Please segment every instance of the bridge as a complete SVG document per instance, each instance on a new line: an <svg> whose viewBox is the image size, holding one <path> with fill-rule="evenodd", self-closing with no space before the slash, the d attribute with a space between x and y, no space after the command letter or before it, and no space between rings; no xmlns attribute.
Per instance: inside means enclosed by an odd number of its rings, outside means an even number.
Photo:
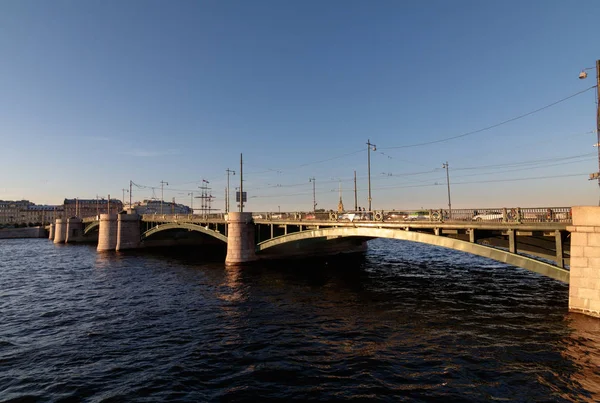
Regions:
<svg viewBox="0 0 600 403"><path fill-rule="evenodd" d="M131 249L183 243L213 245L221 245L227 250L226 265L239 265L262 259L277 259L301 256L315 256L364 251L368 240L376 238L390 238L433 245L481 256L523 268L570 284L572 309L600 316L600 233L600 207L562 207L520 208L503 208L401 211L309 212L267 212L194 215L138 215L130 211L117 214L102 214L97 217L59 219L51 226L50 237L55 243L97 241L99 251Z"/></svg>
<svg viewBox="0 0 600 403"><path fill-rule="evenodd" d="M253 229L253 251L246 251L248 255L244 260L267 259L282 257L340 253L364 249L364 241L375 238L392 238L440 246L486 257L528 269L565 282L569 282L569 272L563 268L570 263L570 240L567 227L571 222L570 207L528 209L514 208L443 210L350 212L340 214L335 212L309 213L305 212L283 213L247 213L251 218ZM139 241L131 240L133 247L143 247L146 243L151 244L154 236L164 232L172 234L193 231L214 239L224 244L228 243L228 218L222 214L198 215L165 215L149 214L139 217L139 230L132 232L134 237L139 236ZM82 234L86 235L98 230L101 222L99 217L87 217L81 221L86 224ZM117 249L117 245L108 245L108 249Z"/></svg>

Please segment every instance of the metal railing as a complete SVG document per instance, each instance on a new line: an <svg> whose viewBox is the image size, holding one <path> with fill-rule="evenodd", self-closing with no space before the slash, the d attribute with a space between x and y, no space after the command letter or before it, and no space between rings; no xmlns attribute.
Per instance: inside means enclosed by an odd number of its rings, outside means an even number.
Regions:
<svg viewBox="0 0 600 403"><path fill-rule="evenodd" d="M547 222L560 223L572 223L571 207L546 207L526 208L514 207L510 208L501 207L497 208L454 209L386 210L362 211L352 211L338 212L334 211L314 212L253 212L252 216L255 221L282 221L286 222L309 221L362 222L470 222L537 223ZM165 222L185 222L207 220L226 220L226 213L214 213L210 214L142 214L142 221ZM97 217L87 217L82 220L86 223L97 221Z"/></svg>
<svg viewBox="0 0 600 403"><path fill-rule="evenodd" d="M281 221L327 221L350 222L417 222L421 221L438 222L493 222L516 223L533 223L550 222L571 223L571 207L548 207L526 208L515 207L511 208L502 207L500 208L464 209L394 210L354 211L336 212L332 211L320 212L279 212L275 213L267 212L255 212L251 214L255 220Z"/></svg>

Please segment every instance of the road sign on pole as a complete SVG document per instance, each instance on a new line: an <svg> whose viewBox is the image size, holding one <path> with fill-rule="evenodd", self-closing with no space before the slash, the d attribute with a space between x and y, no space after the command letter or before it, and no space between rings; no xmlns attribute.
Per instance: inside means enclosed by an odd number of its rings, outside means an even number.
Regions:
<svg viewBox="0 0 600 403"><path fill-rule="evenodd" d="M242 202L247 202L247 192L243 192L242 195ZM236 191L236 202L240 203L240 192L238 191Z"/></svg>

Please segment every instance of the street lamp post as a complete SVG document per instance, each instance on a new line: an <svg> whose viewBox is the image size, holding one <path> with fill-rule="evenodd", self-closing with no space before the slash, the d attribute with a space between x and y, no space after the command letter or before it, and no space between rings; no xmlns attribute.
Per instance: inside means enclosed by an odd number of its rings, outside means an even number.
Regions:
<svg viewBox="0 0 600 403"><path fill-rule="evenodd" d="M193 206L193 194L195 193L191 192L187 194L191 197L191 199L190 202L191 200L190 206L192 214L194 213Z"/></svg>
<svg viewBox="0 0 600 403"><path fill-rule="evenodd" d="M128 190L124 188L122 190L122 203L124 208L125 204L125 192L129 193L129 190ZM130 207L131 209L131 206Z"/></svg>
<svg viewBox="0 0 600 403"><path fill-rule="evenodd" d="M161 203L160 207L161 213L160 213L162 216L163 212L163 207L164 193L163 186L166 184L168 187L168 182L162 181L161 179Z"/></svg>
<svg viewBox="0 0 600 403"><path fill-rule="evenodd" d="M315 186L316 180L313 176L312 178L309 178L309 182L312 182L313 186L313 212L316 212L316 205L317 207L316 199Z"/></svg>
<svg viewBox="0 0 600 403"><path fill-rule="evenodd" d="M596 68L596 78L597 82L596 86L597 90L597 109L596 113L597 129L596 128L597 136L597 141L596 145L598 148L598 163L599 169L597 173L590 174L590 180L597 179L600 188L600 60L597 60L595 70ZM587 78L586 70L595 69L592 67L583 69L579 75L579 79L583 79ZM599 204L600 206L600 199Z"/></svg>
<svg viewBox="0 0 600 403"><path fill-rule="evenodd" d="M369 138L367 143L366 143L368 147L368 211L371 211L371 204L372 200L371 193L371 183L370 164L370 153L371 149L376 152L376 145L370 143L370 139Z"/></svg>
<svg viewBox="0 0 600 403"><path fill-rule="evenodd" d="M448 202L448 206L449 212L448 212L450 219L452 215L451 208L451 200L450 191L449 172L449 166L448 162L447 162L442 165L442 168L446 169L447 185Z"/></svg>
<svg viewBox="0 0 600 403"><path fill-rule="evenodd" d="M229 192L230 187L229 182L229 178L230 174L231 174L235 175L235 171L231 170L228 168L226 169L227 177L227 184L226 201L226 205L225 212L227 213L229 212L230 204L230 190Z"/></svg>

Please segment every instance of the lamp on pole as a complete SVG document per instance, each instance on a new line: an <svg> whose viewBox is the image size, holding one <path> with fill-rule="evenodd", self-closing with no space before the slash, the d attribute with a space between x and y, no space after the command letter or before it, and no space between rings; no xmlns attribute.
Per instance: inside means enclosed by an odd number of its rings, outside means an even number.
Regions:
<svg viewBox="0 0 600 403"><path fill-rule="evenodd" d="M160 208L161 212L160 213L162 216L163 212L163 207L164 193L163 186L166 184L168 187L168 182L162 181L161 179L161 203Z"/></svg>
<svg viewBox="0 0 600 403"><path fill-rule="evenodd" d="M597 94L596 98L597 104L596 116L597 126L596 133L597 131L597 141L596 145L598 148L598 160L599 168L598 172L592 173L589 178L590 180L597 179L600 188L600 60L597 60L595 70L596 68L596 78L597 82L596 84ZM579 79L583 79L587 78L586 70L595 69L593 67L582 69L579 75ZM600 200L599 203L600 206Z"/></svg>
<svg viewBox="0 0 600 403"><path fill-rule="evenodd" d="M369 138L367 143L366 143L368 147L368 211L371 211L371 204L372 200L371 193L371 183L370 164L370 153L371 149L376 152L376 145L370 143L370 139Z"/></svg>
<svg viewBox="0 0 600 403"><path fill-rule="evenodd" d="M313 212L316 212L316 208L317 204L316 201L316 197L315 188L316 180L313 176L312 178L309 178L309 182L312 182L313 186Z"/></svg>
<svg viewBox="0 0 600 403"><path fill-rule="evenodd" d="M449 212L448 212L450 219L452 215L451 210L451 200L450 191L449 172L449 166L448 161L441 166L446 170L447 184L448 202L448 206Z"/></svg>
<svg viewBox="0 0 600 403"><path fill-rule="evenodd" d="M231 170L228 168L226 169L227 177L227 182L226 201L226 205L225 212L227 213L229 212L230 202L230 193L229 188L230 190L229 182L229 178L230 174L231 174L235 175L235 171Z"/></svg>

